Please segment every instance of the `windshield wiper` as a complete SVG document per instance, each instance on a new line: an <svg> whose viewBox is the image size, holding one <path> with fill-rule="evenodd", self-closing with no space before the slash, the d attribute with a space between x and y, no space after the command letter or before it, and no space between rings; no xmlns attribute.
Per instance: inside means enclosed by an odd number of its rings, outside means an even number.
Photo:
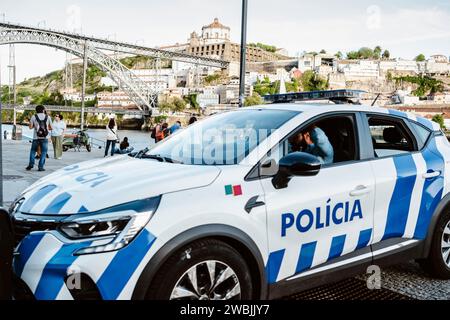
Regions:
<svg viewBox="0 0 450 320"><path fill-rule="evenodd" d="M171 163L182 164L182 162L177 160L175 160L171 158L166 156L162 156L158 154L151 154L149 155L145 154L141 156L141 158L146 159L154 159L160 162L166 162Z"/></svg>

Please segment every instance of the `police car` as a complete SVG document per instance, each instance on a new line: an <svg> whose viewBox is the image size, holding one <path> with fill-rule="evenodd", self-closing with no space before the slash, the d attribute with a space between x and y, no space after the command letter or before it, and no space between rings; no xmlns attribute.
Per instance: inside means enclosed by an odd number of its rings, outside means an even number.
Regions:
<svg viewBox="0 0 450 320"><path fill-rule="evenodd" d="M133 157L119 156L72 165L47 176L25 190L16 200L10 210L16 234L14 266L17 284L16 297L33 297L37 299L162 299L185 300L273 299L366 271L369 265L382 265L415 259L435 277L450 279L450 146L438 124L410 114L371 106L324 102L320 103L278 103L241 109L212 116L172 135L149 150L143 150ZM294 145L295 138L317 128L322 131L333 150L332 161L326 162ZM335 91L277 96L274 102L311 99L326 99L337 102L354 97L354 91Z"/></svg>

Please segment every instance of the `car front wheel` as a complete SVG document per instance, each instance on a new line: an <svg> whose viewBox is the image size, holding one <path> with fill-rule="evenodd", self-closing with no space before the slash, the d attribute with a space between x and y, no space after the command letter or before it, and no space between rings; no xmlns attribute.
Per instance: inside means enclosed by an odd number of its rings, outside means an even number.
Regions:
<svg viewBox="0 0 450 320"><path fill-rule="evenodd" d="M238 251L224 242L212 239L207 239L194 242L184 247L171 256L160 269L147 292L146 298L154 300L244 300L251 299L253 290L251 278L247 265Z"/></svg>

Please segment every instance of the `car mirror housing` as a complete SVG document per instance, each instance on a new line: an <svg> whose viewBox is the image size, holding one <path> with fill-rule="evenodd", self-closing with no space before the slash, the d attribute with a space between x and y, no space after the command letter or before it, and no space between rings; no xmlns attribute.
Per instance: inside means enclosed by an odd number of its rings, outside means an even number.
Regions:
<svg viewBox="0 0 450 320"><path fill-rule="evenodd" d="M321 168L321 164L318 158L310 154L302 152L295 152L289 154L282 158L280 160L278 165L279 167L277 174L273 177L272 182L273 186L278 189L286 188L291 178L295 176L314 176L318 174Z"/></svg>

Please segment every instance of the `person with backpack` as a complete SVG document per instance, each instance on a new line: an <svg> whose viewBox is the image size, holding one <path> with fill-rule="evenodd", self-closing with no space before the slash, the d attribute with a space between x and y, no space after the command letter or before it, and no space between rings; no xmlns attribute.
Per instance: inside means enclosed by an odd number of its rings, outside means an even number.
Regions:
<svg viewBox="0 0 450 320"><path fill-rule="evenodd" d="M52 129L51 117L44 113L46 107L39 105L35 107L36 113L30 120L29 128L34 130L32 145L30 151L29 164L26 168L27 171L29 171L34 167L36 154L39 147L41 151L41 155L39 158L38 171L45 171L44 167L48 149L48 137L49 133Z"/></svg>
<svg viewBox="0 0 450 320"><path fill-rule="evenodd" d="M108 152L111 145L111 156L114 156L116 142L118 141L117 128L116 122L114 118L110 118L108 125L106 127L106 145L104 157L108 156Z"/></svg>

